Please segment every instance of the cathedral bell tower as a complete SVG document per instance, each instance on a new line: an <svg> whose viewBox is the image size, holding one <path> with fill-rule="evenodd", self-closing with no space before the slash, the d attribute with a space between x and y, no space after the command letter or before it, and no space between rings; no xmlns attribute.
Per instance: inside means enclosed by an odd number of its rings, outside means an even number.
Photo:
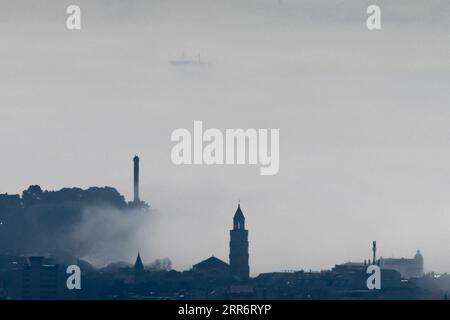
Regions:
<svg viewBox="0 0 450 320"><path fill-rule="evenodd" d="M239 204L235 214L233 218L233 228L230 232L230 252L229 256L230 268L231 275L235 277L240 280L247 280L249 277L249 273L248 234L248 230L245 229L245 218Z"/></svg>

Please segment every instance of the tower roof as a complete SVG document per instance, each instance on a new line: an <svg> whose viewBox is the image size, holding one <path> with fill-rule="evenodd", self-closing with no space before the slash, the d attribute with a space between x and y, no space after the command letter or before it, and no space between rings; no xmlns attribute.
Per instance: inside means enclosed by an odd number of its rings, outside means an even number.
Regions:
<svg viewBox="0 0 450 320"><path fill-rule="evenodd" d="M134 267L135 270L139 270L140 271L144 270L144 268L141 257L140 258L140 254L138 251L138 257L137 255L136 261Z"/></svg>
<svg viewBox="0 0 450 320"><path fill-rule="evenodd" d="M238 204L238 207L236 211L233 219L245 220L244 214L243 213L240 207L240 204Z"/></svg>

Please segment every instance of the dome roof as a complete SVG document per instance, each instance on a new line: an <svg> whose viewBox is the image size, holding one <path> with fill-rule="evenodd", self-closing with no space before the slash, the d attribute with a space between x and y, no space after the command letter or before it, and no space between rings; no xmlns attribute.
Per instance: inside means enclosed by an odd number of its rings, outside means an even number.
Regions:
<svg viewBox="0 0 450 320"><path fill-rule="evenodd" d="M420 251L421 250L417 250L417 252L415 256L413 257L416 259L423 259L423 257Z"/></svg>

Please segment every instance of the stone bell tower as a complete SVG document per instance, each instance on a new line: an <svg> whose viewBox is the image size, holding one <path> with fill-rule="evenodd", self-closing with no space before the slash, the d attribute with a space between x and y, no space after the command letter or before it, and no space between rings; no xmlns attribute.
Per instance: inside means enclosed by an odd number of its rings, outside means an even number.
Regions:
<svg viewBox="0 0 450 320"><path fill-rule="evenodd" d="M248 238L248 230L245 229L245 218L239 204L235 214L233 218L233 228L230 232L230 251L229 255L230 269L230 274L240 280L247 280L249 277L249 260L248 245L249 247Z"/></svg>

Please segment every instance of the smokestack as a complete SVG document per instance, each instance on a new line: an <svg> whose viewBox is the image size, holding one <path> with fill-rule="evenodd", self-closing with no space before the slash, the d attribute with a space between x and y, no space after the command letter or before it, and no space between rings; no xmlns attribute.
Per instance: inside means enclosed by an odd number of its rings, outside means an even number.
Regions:
<svg viewBox="0 0 450 320"><path fill-rule="evenodd" d="M134 201L135 203L139 203L140 202L139 191L139 158L136 154L134 158L133 157L134 167Z"/></svg>
<svg viewBox="0 0 450 320"><path fill-rule="evenodd" d="M373 250L373 257L372 262L375 266L376 262L376 241L373 241L372 252Z"/></svg>

